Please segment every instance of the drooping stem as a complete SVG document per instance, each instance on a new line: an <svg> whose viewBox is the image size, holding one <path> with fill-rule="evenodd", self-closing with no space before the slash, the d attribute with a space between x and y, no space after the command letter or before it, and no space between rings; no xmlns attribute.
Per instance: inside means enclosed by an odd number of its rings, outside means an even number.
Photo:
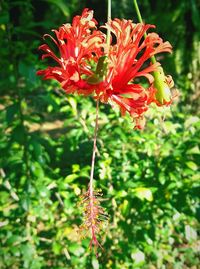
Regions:
<svg viewBox="0 0 200 269"><path fill-rule="evenodd" d="M95 164L95 160L97 148L96 144L97 140L98 124L99 105L99 101L97 98L96 105L96 113L95 128L94 133L93 148L91 164L90 178L88 194L89 194L89 201L88 208L89 210L88 215L88 219L90 223L89 228L90 226L91 236L90 246L91 248L93 244L96 249L97 249L98 245L99 247L100 245L96 237L96 231L97 227L96 225L97 219L97 215L95 201L95 196L93 186L94 170Z"/></svg>
<svg viewBox="0 0 200 269"><path fill-rule="evenodd" d="M143 21L140 10L138 5L137 0L133 0L133 1L137 15L138 19L140 23L143 23ZM156 63L156 59L155 56L152 56L151 59L152 64L155 64ZM148 37L147 36L146 31L144 34L144 38Z"/></svg>
<svg viewBox="0 0 200 269"><path fill-rule="evenodd" d="M99 100L97 100L96 105L96 113L95 128L94 132L93 149L92 155L91 168L90 175L89 190L89 194L90 198L93 197L93 184L94 170L95 160L97 147L96 146L97 136L98 126L98 122L99 106Z"/></svg>

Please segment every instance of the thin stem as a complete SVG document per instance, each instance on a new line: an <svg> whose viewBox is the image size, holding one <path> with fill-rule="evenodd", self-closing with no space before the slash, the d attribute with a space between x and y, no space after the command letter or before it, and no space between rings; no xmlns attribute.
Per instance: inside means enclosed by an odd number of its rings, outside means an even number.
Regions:
<svg viewBox="0 0 200 269"><path fill-rule="evenodd" d="M90 198L93 197L93 183L94 169L96 153L97 149L96 144L97 139L98 123L99 106L99 100L97 100L96 105L96 113L95 128L94 132L93 149L92 155L91 168L90 176L89 189L89 194Z"/></svg>
<svg viewBox="0 0 200 269"><path fill-rule="evenodd" d="M136 11L138 18L139 22L142 23L143 23L143 21L139 8L137 1L138 0L133 0ZM146 33L145 34L146 36Z"/></svg>
<svg viewBox="0 0 200 269"><path fill-rule="evenodd" d="M111 0L107 0L107 22L110 22L111 18ZM107 36L106 38L108 49L110 45L111 34L110 29L107 30Z"/></svg>
<svg viewBox="0 0 200 269"><path fill-rule="evenodd" d="M137 1L138 0L133 0L134 4L138 19L140 23L143 23L143 21L140 11ZM155 56L152 56L151 59L152 64L155 64L156 63L156 59ZM144 34L144 38L148 37L147 36L146 31Z"/></svg>
<svg viewBox="0 0 200 269"><path fill-rule="evenodd" d="M89 187L89 218L91 222L91 227L90 225L91 231L91 237L92 239L90 245L91 247L93 243L96 247L98 246L98 242L96 238L96 234L95 229L96 225L95 220L96 213L95 215L94 195L93 190L93 182L94 170L96 153L97 149L96 144L97 139L98 123L99 102L99 100L98 99L96 102L96 113L95 128L94 133L93 148L91 166L90 178Z"/></svg>

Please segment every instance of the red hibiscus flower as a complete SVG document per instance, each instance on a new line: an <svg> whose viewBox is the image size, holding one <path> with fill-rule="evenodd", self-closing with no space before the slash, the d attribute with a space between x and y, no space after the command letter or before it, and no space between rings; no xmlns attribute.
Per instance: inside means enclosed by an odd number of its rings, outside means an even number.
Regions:
<svg viewBox="0 0 200 269"><path fill-rule="evenodd" d="M93 93L93 85L87 82L87 79L91 77L94 73L89 62L97 63L98 59L102 54L102 47L105 39L105 35L101 32L96 30L96 26L97 22L93 17L93 11L86 9L84 9L81 16L75 16L73 20L72 24L65 24L57 30L53 30L56 36L56 39L49 35L44 35L44 37L50 37L59 49L59 56L57 57L47 44L43 44L38 48L46 53L42 55L42 59L49 57L53 59L57 62L57 65L53 67L49 67L44 70L41 70L37 72L38 75L42 75L44 79L54 79L61 83L61 87L68 93L73 93L75 92L87 95Z"/></svg>
<svg viewBox="0 0 200 269"><path fill-rule="evenodd" d="M144 113L148 110L150 104L154 102L158 105L169 105L172 100L170 89L173 83L170 77L165 76L158 62L151 64L151 57L162 52L171 52L172 48L169 42L165 42L155 33L150 33L144 38L145 33L151 28L155 28L155 25L146 25L141 23L135 24L130 20L124 20L115 19L103 26L112 32L116 40L116 45L114 39L107 48L104 34L96 29L97 22L93 17L93 11L84 8L82 15L74 17L72 25L66 24L54 31L56 35L56 39L48 35L44 35L51 38L59 50L59 58L55 55L46 43L38 48L44 51L42 59L48 57L52 58L57 62L57 66L51 67L37 72L38 75L42 75L44 79L55 79L60 82L63 89L68 93L76 93L87 95L92 94L96 94L95 98L103 102L108 102L119 105L122 114L129 113L135 124L135 128L142 129L145 123ZM146 77L147 81L145 87L138 83L139 77Z"/></svg>
<svg viewBox="0 0 200 269"><path fill-rule="evenodd" d="M140 23L136 24L129 20L123 20L115 19L106 24L106 28L110 30L114 35L116 39L116 44L110 46L108 57L108 69L106 79L96 87L96 92L102 102L109 102L117 104L120 108L122 113L128 112L135 122L135 128L142 129L145 122L144 113L148 108L151 102L156 102L156 95L157 89L153 85L154 79L153 72L157 71L160 64L157 61L154 65L150 63L150 58L155 55L162 52L171 52L172 47L169 42L165 42L155 33L149 33L145 39L144 35L147 30L156 26L152 25L145 25ZM137 83L137 78L146 76L148 85L146 88Z"/></svg>

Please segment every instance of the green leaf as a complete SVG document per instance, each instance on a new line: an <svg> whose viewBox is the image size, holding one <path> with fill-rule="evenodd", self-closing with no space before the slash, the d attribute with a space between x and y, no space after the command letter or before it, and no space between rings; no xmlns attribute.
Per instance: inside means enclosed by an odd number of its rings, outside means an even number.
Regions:
<svg viewBox="0 0 200 269"><path fill-rule="evenodd" d="M99 269L99 262L95 257L94 259L93 257L92 262L93 269Z"/></svg>
<svg viewBox="0 0 200 269"><path fill-rule="evenodd" d="M77 177L78 179L78 175L76 174L71 174L67 176L66 176L64 180L66 183L70 183L73 182Z"/></svg>
<svg viewBox="0 0 200 269"><path fill-rule="evenodd" d="M191 169L195 171L199 170L198 169L198 168L197 164L191 161L187 161L189 162L186 162L186 165Z"/></svg>
<svg viewBox="0 0 200 269"><path fill-rule="evenodd" d="M80 165L78 164L73 164L72 167L72 172L75 173L80 171Z"/></svg>
<svg viewBox="0 0 200 269"><path fill-rule="evenodd" d="M62 246L58 243L54 241L52 247L52 249L55 255L57 255L61 254L62 250Z"/></svg>
<svg viewBox="0 0 200 269"><path fill-rule="evenodd" d="M9 125L14 120L15 114L16 116L19 112L19 103L15 103L11 105L6 108L6 120L8 124Z"/></svg>
<svg viewBox="0 0 200 269"><path fill-rule="evenodd" d="M9 21L9 13L6 11L1 10L0 19L0 25L3 24L3 25L8 23Z"/></svg>
<svg viewBox="0 0 200 269"><path fill-rule="evenodd" d="M145 254L141 251L138 249L134 251L131 253L131 258L132 258L135 265L142 265L145 261Z"/></svg>
<svg viewBox="0 0 200 269"><path fill-rule="evenodd" d="M69 247L69 251L74 254L74 255L79 257L80 256L84 253L84 248L80 246L79 245L74 243L75 244L71 244Z"/></svg>
<svg viewBox="0 0 200 269"><path fill-rule="evenodd" d="M145 199L150 202L153 201L153 195L151 189L143 187L140 187L133 190L133 191L138 198L142 200L146 200Z"/></svg>
<svg viewBox="0 0 200 269"><path fill-rule="evenodd" d="M26 133L23 125L20 125L16 126L13 130L13 140L19 143L19 144L23 144L24 146Z"/></svg>
<svg viewBox="0 0 200 269"><path fill-rule="evenodd" d="M70 104L72 108L73 115L76 116L78 112L77 111L77 102L75 98L73 97L68 97L68 99L67 97L68 101Z"/></svg>
<svg viewBox="0 0 200 269"><path fill-rule="evenodd" d="M192 154L190 155L195 154L200 154L200 151L198 146L196 146L187 150L187 154Z"/></svg>

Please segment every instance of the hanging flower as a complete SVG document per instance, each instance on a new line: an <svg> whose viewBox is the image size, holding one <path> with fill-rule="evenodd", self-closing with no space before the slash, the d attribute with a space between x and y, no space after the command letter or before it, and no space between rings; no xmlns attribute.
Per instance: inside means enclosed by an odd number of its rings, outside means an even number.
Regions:
<svg viewBox="0 0 200 269"><path fill-rule="evenodd" d="M156 87L153 87L154 77L152 73L157 71L160 65L157 61L154 65L150 63L150 58L155 55L162 52L171 52L172 48L169 42L165 42L155 33L149 33L144 40L144 34L151 28L155 28L155 25L146 25L141 23L135 24L130 20L123 20L115 19L106 24L105 28L109 29L114 35L116 39L116 44L110 46L108 54L108 66L107 75L102 83L96 86L96 93L102 102L110 102L118 105L122 113L128 112L135 122L135 128L142 129L145 123L144 113L148 110L149 105L153 102L156 102L157 91ZM146 77L148 86L145 87L137 83L137 79L141 77Z"/></svg>
<svg viewBox="0 0 200 269"><path fill-rule="evenodd" d="M165 42L155 33L149 33L144 39L144 34L150 29L156 27L152 25L140 23L135 24L130 20L122 20L116 19L112 20L104 26L113 33L116 39L116 44L112 45L112 40L107 49L104 37L106 36L100 31L96 30L97 23L93 16L93 11L84 8L82 15L74 17L72 24L66 24L54 31L56 35L56 39L49 35L43 37L50 37L59 49L59 57L55 55L48 45L44 44L38 48L44 51L42 59L49 57L53 59L57 62L57 66L47 68L36 73L42 75L44 79L54 79L60 82L63 89L68 93L76 93L85 95L96 94L95 98L103 102L109 102L120 107L122 115L128 112L132 118L135 124L135 128L143 129L145 122L144 114L148 109L150 104L154 102L158 105L169 105L172 100L170 89L173 84L173 80L169 77L165 76L158 62L151 64L150 58L155 55L162 52L171 52L172 48L169 42ZM147 82L145 87L137 82L140 77L147 77Z"/></svg>
<svg viewBox="0 0 200 269"><path fill-rule="evenodd" d="M68 93L75 93L87 95L92 93L94 89L93 85L87 82L88 79L94 75L95 70L92 70L92 64L95 66L103 53L102 48L105 38L104 34L96 29L97 22L93 17L93 10L84 9L81 16L75 16L73 20L72 24L65 24L57 30L53 30L56 36L56 39L46 33L43 38L50 37L59 50L59 56L56 56L47 44L43 44L38 48L46 54L43 54L42 59L49 57L53 59L58 64L53 67L48 67L44 70L37 71L37 74L43 76L44 79L54 79L60 82L62 88Z"/></svg>
<svg viewBox="0 0 200 269"><path fill-rule="evenodd" d="M173 97L171 96L170 89L173 85L173 81L170 76L165 76L163 71L158 62L152 64L150 60L155 55L164 52L171 52L172 48L169 42L165 42L155 33L149 33L144 37L145 33L156 26L142 23L135 24L130 20L121 20L117 19L111 20L104 26L115 37L110 39L110 44L106 44L106 39L104 34L96 28L97 23L93 16L93 10L84 9L81 16L75 16L72 23L63 25L57 30L53 30L55 34L56 38L46 34L44 37L50 37L57 47L59 51L58 57L47 44L43 44L38 48L44 52L42 59L47 58L52 58L57 64L53 67L47 67L46 69L38 71L37 74L43 76L44 79L54 79L58 81L63 89L68 93L75 93L87 95L91 95L98 100L97 105L97 111L99 102L110 103L119 107L123 116L127 111L133 120L136 128L143 129L145 124L145 113L152 102L160 106L171 104ZM85 233L90 232L91 236L90 247L97 249L100 245L97 238L103 224L107 221L108 217L100 204L101 198L100 191L93 191L93 166L88 190L82 197L82 204L84 211L84 222L79 229ZM98 117L97 113L96 122L92 166L94 163L96 144L96 136ZM146 85L139 84L139 80L142 76L146 78Z"/></svg>

